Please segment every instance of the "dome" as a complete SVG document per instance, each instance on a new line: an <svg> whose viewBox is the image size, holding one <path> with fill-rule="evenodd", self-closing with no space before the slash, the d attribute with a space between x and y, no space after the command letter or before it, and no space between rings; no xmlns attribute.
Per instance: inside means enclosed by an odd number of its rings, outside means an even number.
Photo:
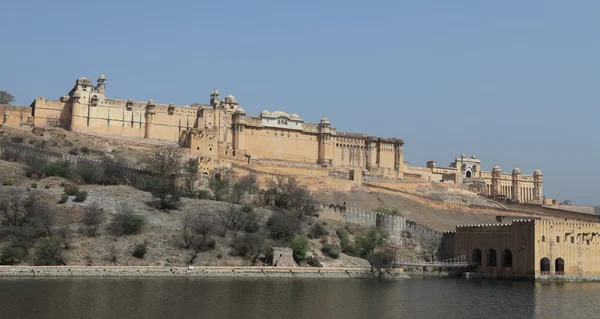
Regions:
<svg viewBox="0 0 600 319"><path fill-rule="evenodd" d="M237 101L233 95L230 94L226 96L223 101L226 103L237 104Z"/></svg>
<svg viewBox="0 0 600 319"><path fill-rule="evenodd" d="M218 96L219 95L219 91L218 90L214 90L211 92L211 96Z"/></svg>
<svg viewBox="0 0 600 319"><path fill-rule="evenodd" d="M542 171L540 169L536 169L534 172L534 176L542 176Z"/></svg>
<svg viewBox="0 0 600 319"><path fill-rule="evenodd" d="M265 110L262 111L260 115L263 116L270 116L270 112L269 111L265 109Z"/></svg>
<svg viewBox="0 0 600 319"><path fill-rule="evenodd" d="M103 74L101 74L98 79L98 81L105 81L106 79L105 75Z"/></svg>
<svg viewBox="0 0 600 319"><path fill-rule="evenodd" d="M133 101L130 97L129 99L128 97L127 104L132 104L133 102Z"/></svg>
<svg viewBox="0 0 600 319"><path fill-rule="evenodd" d="M320 123L323 124L330 124L330 121L325 117L321 119Z"/></svg>
<svg viewBox="0 0 600 319"><path fill-rule="evenodd" d="M521 172L519 168L514 168L512 172L514 174L520 174Z"/></svg>
<svg viewBox="0 0 600 319"><path fill-rule="evenodd" d="M236 112L236 113L245 114L245 110L242 108L238 108Z"/></svg>
<svg viewBox="0 0 600 319"><path fill-rule="evenodd" d="M290 118L295 119L299 119L300 118L296 113L292 113L290 116Z"/></svg>
<svg viewBox="0 0 600 319"><path fill-rule="evenodd" d="M154 99L150 99L147 104L149 106L154 106L155 104L153 100Z"/></svg>
<svg viewBox="0 0 600 319"><path fill-rule="evenodd" d="M282 111L275 111L269 114L271 115L269 116L274 117L281 117L290 118L290 115Z"/></svg>
<svg viewBox="0 0 600 319"><path fill-rule="evenodd" d="M501 171L501 168L497 165L496 164L493 168L493 171Z"/></svg>
<svg viewBox="0 0 600 319"><path fill-rule="evenodd" d="M471 159L476 159L476 156L473 154L471 157Z"/></svg>
<svg viewBox="0 0 600 319"><path fill-rule="evenodd" d="M83 84L91 85L91 80L88 78L84 76L84 77L79 78L76 83Z"/></svg>
<svg viewBox="0 0 600 319"><path fill-rule="evenodd" d="M465 154L460 154L462 155L459 157L464 158L467 156Z"/></svg>

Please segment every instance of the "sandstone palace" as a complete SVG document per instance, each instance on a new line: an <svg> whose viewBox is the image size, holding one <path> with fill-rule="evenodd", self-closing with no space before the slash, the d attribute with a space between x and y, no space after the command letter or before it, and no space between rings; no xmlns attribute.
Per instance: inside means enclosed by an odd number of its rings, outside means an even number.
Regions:
<svg viewBox="0 0 600 319"><path fill-rule="evenodd" d="M15 117L21 117L20 122L40 127L54 126L78 132L172 141L177 142L202 158L201 169L206 172L213 167L229 161L262 162L326 170L331 174L346 174L354 179L382 178L395 179L413 179L437 182L469 184L482 195L497 196L525 203L542 203L542 173L537 169L533 175L523 175L517 167L510 173L503 173L497 165L491 172L481 171L481 161L474 156L469 157L462 155L446 167L437 166L435 162L428 162L424 168L405 164L403 150L404 141L397 138L372 136L367 134L338 131L327 118L323 118L317 123L305 122L298 114L264 110L257 116L248 116L232 94L222 98L216 89L210 94L210 103L205 105L177 106L173 104L159 104L151 100L144 102L106 97L106 78L101 74L95 86L87 76L77 79L73 88L58 100L49 100L39 96L31 105L30 114L14 114L14 108L4 107L4 122L15 122Z"/></svg>

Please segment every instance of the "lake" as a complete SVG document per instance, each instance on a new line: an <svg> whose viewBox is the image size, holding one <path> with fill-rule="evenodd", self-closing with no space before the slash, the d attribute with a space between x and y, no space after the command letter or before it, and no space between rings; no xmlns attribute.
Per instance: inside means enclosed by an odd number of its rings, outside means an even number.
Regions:
<svg viewBox="0 0 600 319"><path fill-rule="evenodd" d="M113 278L62 278L16 279L0 278L0 309L2 318L248 318L329 318L333 319L362 318L591 318L599 317L600 283L545 283L452 279L422 279L387 281L383 280L263 279Z"/></svg>

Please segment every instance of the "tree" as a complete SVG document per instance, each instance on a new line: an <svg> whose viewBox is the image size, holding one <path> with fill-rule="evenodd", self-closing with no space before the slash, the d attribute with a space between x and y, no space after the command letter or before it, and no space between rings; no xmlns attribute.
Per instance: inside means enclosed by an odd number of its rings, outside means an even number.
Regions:
<svg viewBox="0 0 600 319"><path fill-rule="evenodd" d="M184 169L185 174L184 179L186 191L189 194L194 194L196 187L196 183L199 177L198 158L194 157L188 160L185 164Z"/></svg>
<svg viewBox="0 0 600 319"><path fill-rule="evenodd" d="M182 220L182 226L184 226L182 230L182 238L184 242L184 246L188 249L192 248L192 254L188 262L188 263L192 264L200 252L206 251L215 247L216 242L210 238L214 231L214 223L206 214L195 214L197 215L187 214Z"/></svg>
<svg viewBox="0 0 600 319"><path fill-rule="evenodd" d="M363 236L358 237L356 241L357 245L358 253L360 257L368 259L372 255L376 248L384 246L386 242L387 238L387 234L380 232L375 228L372 228Z"/></svg>
<svg viewBox="0 0 600 319"><path fill-rule="evenodd" d="M301 188L294 177L287 177L277 176L276 178L272 179L267 182L267 189L262 194L262 198L261 200L264 204L291 211L297 212L300 217L304 215L314 216L318 210L318 204L316 200L309 191L304 188Z"/></svg>
<svg viewBox="0 0 600 319"><path fill-rule="evenodd" d="M231 254L243 257L250 257L254 263L261 253L265 252L267 248L266 244L266 237L262 234L255 233L253 234L246 234L233 240L232 245L231 243L232 249Z"/></svg>
<svg viewBox="0 0 600 319"><path fill-rule="evenodd" d="M393 268L395 264L395 253L391 248L386 248L377 251L370 256L368 260L371 266L371 270L376 269L379 275L380 277L384 270L388 270Z"/></svg>
<svg viewBox="0 0 600 319"><path fill-rule="evenodd" d="M117 236L136 234L141 232L146 223L146 219L142 216L134 213L133 209L125 203L122 203L120 207L118 208L117 213L113 218L109 227L113 234Z"/></svg>
<svg viewBox="0 0 600 319"><path fill-rule="evenodd" d="M169 177L179 172L181 168L182 164L182 155L183 153L182 148L177 145L157 145L153 147L153 150L149 160L149 168L159 176L164 178Z"/></svg>
<svg viewBox="0 0 600 319"><path fill-rule="evenodd" d="M289 242L293 237L300 229L300 221L296 215L292 213L282 213L274 212L271 216L267 222L267 227L269 231L269 237L273 239Z"/></svg>
<svg viewBox="0 0 600 319"><path fill-rule="evenodd" d="M308 250L309 246L309 241L307 237L303 235L297 235L292 239L291 246L291 247L293 251L293 257L296 262L300 262L306 258L306 254Z"/></svg>
<svg viewBox="0 0 600 319"><path fill-rule="evenodd" d="M231 187L231 177L222 170L215 170L211 173L211 177L209 179L209 189L213 192L215 200L220 201L226 197L230 193Z"/></svg>
<svg viewBox="0 0 600 319"><path fill-rule="evenodd" d="M60 240L55 237L44 237L39 240L36 246L35 252L34 263L36 265L50 266L55 265L66 265L66 260L62 253L60 246Z"/></svg>
<svg viewBox="0 0 600 319"><path fill-rule="evenodd" d="M173 185L171 180L165 177L158 177L156 178L152 178L153 182L149 184L151 193L154 198L152 203L156 208L166 210L177 209L180 204L180 198L181 198L179 190Z"/></svg>
<svg viewBox="0 0 600 319"><path fill-rule="evenodd" d="M239 204L242 202L243 198L246 194L252 194L258 190L258 181L256 175L251 174L242 177L233 185L231 195L231 201L237 204Z"/></svg>
<svg viewBox="0 0 600 319"><path fill-rule="evenodd" d="M15 101L15 97L9 93L5 91L0 90L0 104L11 104Z"/></svg>
<svg viewBox="0 0 600 319"><path fill-rule="evenodd" d="M91 205L87 206L84 210L83 218L82 222L87 228L87 234L90 236L95 237L98 229L101 224L105 221L106 217L106 212L96 203L92 203Z"/></svg>

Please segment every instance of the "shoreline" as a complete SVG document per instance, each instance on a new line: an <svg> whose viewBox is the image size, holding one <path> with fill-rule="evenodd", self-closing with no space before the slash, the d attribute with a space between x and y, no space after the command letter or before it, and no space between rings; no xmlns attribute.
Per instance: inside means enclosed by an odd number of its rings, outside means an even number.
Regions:
<svg viewBox="0 0 600 319"><path fill-rule="evenodd" d="M368 268L323 268L301 267L227 267L205 266L172 267L154 266L0 266L0 277L26 277L30 278L43 277L182 277L205 278L333 278L356 279L370 279L377 278L377 273ZM407 279L411 278L401 269L394 269L383 277L393 279Z"/></svg>

